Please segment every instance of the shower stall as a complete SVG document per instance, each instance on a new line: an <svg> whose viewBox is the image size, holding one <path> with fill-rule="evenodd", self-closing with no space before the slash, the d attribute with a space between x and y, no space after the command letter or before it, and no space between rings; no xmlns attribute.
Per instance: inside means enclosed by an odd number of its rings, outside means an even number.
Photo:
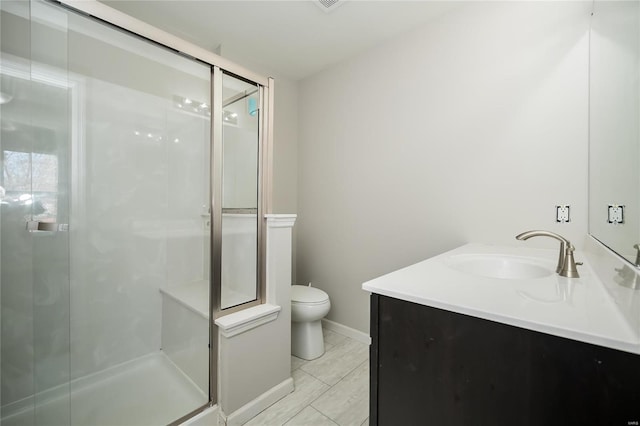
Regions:
<svg viewBox="0 0 640 426"><path fill-rule="evenodd" d="M261 303L263 295L263 213L267 212L268 176L269 107L273 82L94 2L79 2L72 6L40 0L1 2L0 9L0 425L161 425L181 422L216 402L216 334L211 321L216 317Z"/></svg>

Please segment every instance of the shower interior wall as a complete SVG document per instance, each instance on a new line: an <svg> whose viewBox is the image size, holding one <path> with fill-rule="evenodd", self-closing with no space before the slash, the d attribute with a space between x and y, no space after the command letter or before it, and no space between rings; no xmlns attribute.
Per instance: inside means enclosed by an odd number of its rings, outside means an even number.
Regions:
<svg viewBox="0 0 640 426"><path fill-rule="evenodd" d="M74 203L78 210L77 227L71 234L71 322L72 378L85 375L158 350L162 347L161 336L162 301L159 289L208 279L208 241L206 223L208 196L209 121L207 116L183 113L172 101L174 94L208 103L209 84L204 66L184 71L163 64L171 63L172 54L167 52L165 58L147 58L71 31L69 37L69 72L89 77L83 82L85 97L85 158L79 159L79 175L86 177Z"/></svg>

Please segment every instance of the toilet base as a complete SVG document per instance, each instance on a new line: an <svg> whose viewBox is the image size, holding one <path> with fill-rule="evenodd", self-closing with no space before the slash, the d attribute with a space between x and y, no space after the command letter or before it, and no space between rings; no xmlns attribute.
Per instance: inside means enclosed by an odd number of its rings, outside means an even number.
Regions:
<svg viewBox="0 0 640 426"><path fill-rule="evenodd" d="M291 322L291 353L295 356L307 360L312 360L321 356L325 353L321 321L306 322Z"/></svg>

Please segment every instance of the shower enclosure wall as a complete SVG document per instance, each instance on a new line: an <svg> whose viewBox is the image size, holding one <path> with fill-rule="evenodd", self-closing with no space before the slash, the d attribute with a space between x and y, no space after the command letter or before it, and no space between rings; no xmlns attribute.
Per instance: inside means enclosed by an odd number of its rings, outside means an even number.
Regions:
<svg viewBox="0 0 640 426"><path fill-rule="evenodd" d="M167 424L184 419L216 402L216 338L211 318L261 303L262 227L264 174L269 82L237 68L226 71L227 62L190 46L191 52L177 52L183 44L160 32L162 45L102 22L118 15L106 7L85 2L85 8L110 15L100 21L57 4L41 1L1 1L0 6L0 161L0 421L2 425L118 425Z"/></svg>

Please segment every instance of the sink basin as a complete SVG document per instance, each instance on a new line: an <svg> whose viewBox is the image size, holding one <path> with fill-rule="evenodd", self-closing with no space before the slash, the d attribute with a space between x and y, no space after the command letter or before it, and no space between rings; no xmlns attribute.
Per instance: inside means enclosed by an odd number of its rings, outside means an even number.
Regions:
<svg viewBox="0 0 640 426"><path fill-rule="evenodd" d="M467 255L458 255L452 256L447 259L446 264L453 269L466 273L490 278L509 279L531 279L547 277L555 273L555 265L543 260L533 258L507 255L479 254L469 254Z"/></svg>

